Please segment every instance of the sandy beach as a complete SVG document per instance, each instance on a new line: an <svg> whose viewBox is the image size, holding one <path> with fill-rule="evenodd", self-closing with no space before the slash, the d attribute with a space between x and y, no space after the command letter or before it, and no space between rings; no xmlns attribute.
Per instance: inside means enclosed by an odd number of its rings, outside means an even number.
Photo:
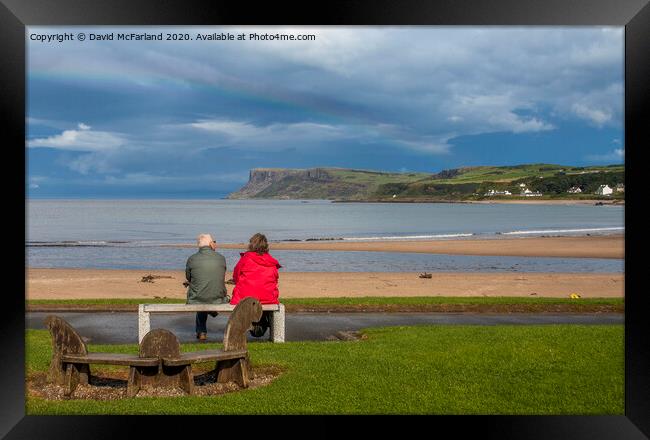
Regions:
<svg viewBox="0 0 650 440"><path fill-rule="evenodd" d="M280 297L291 298L321 297L408 296L514 296L567 297L572 293L578 293L583 297L624 297L624 274L546 273L434 273L432 279L420 279L417 273L388 273L352 272L339 273L289 272L280 274ZM184 271L112 270L78 269L28 269L26 299L154 298L158 297L185 298L186 290L182 285L184 278ZM141 282L142 277L149 274L170 277L155 279L153 283ZM230 293L233 286L227 285Z"/></svg>
<svg viewBox="0 0 650 440"><path fill-rule="evenodd" d="M400 252L421 253L494 256L560 257L573 258L624 258L624 235L593 236L559 237L534 237L487 239L442 240L396 241L319 241L270 243L271 250L373 251L382 252ZM226 249L245 249L245 244L233 244L219 243L218 247ZM194 244L187 243L172 246L192 248Z"/></svg>

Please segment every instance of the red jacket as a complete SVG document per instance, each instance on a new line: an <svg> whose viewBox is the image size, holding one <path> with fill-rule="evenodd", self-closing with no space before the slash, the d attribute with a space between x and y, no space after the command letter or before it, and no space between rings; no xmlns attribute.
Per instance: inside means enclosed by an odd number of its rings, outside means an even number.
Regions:
<svg viewBox="0 0 650 440"><path fill-rule="evenodd" d="M277 260L267 253L261 254L250 252L240 253L241 257L233 271L233 277L235 285L230 303L234 305L244 298L250 296L257 298L263 304L279 304L278 278L279 278L278 270L281 266Z"/></svg>

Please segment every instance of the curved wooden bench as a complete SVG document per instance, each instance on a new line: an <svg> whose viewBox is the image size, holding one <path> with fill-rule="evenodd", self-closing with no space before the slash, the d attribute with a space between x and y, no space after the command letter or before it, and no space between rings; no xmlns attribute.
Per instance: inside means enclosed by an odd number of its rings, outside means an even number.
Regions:
<svg viewBox="0 0 650 440"><path fill-rule="evenodd" d="M44 320L52 338L52 356L48 373L48 379L53 382L64 386L64 394L69 397L74 391L79 383L88 384L90 379L90 364L102 364L111 365L149 367L157 366L160 362L159 357L143 357L134 355L96 352L89 353L85 343L73 327L63 319L57 316L51 315ZM134 385L130 376L127 385L127 393Z"/></svg>
<svg viewBox="0 0 650 440"><path fill-rule="evenodd" d="M193 394L194 380L192 369L193 364L215 360L215 372L219 383L234 381L243 387L249 386L250 365L247 347L247 331L252 328L252 323L260 320L262 315L262 306L257 299L250 297L241 301L235 308L229 318L224 335L224 348L220 350L204 350L193 352L181 353L179 340L171 331L163 329L154 329L147 333L140 344L138 355L107 353L88 353L86 345L73 327L62 318L52 315L46 318L45 323L51 334L53 351L48 377L50 381L65 386L64 394L68 396L72 394L79 383L88 384L90 376L90 364L103 364L129 366L130 370L127 385L127 397L134 397L143 385L162 386L178 386L189 394Z"/></svg>

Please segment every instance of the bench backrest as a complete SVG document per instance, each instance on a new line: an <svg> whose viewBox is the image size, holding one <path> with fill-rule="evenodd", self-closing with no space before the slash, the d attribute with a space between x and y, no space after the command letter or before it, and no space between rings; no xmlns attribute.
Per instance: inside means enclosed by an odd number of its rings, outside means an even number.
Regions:
<svg viewBox="0 0 650 440"><path fill-rule="evenodd" d="M258 299L251 297L246 297L239 302L231 314L228 321L224 334L224 351L235 350L247 350L247 341L246 332L252 328L252 323L260 320L262 316L262 305Z"/></svg>
<svg viewBox="0 0 650 440"><path fill-rule="evenodd" d="M176 358L180 356L180 343L175 334L168 330L164 329L153 329L145 335L139 346L139 357L143 358L148 357L163 357Z"/></svg>
<svg viewBox="0 0 650 440"><path fill-rule="evenodd" d="M86 345L74 328L63 319L54 315L48 315L45 320L45 324L49 331L51 336L52 348L52 356L48 373L48 380L57 383L62 384L64 380L64 373L61 362L62 356L71 354L78 355L84 355L88 354Z"/></svg>
<svg viewBox="0 0 650 440"><path fill-rule="evenodd" d="M86 345L80 336L72 326L63 319L55 315L51 315L45 318L45 324L51 334L53 354L79 354L84 355L88 353Z"/></svg>

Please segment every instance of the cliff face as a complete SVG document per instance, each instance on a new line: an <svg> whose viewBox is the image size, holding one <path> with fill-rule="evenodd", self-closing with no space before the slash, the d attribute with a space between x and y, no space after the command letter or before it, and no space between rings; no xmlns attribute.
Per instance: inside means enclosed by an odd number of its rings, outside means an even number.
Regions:
<svg viewBox="0 0 650 440"><path fill-rule="evenodd" d="M247 184L239 190L229 195L228 199L241 199L261 197L280 198L299 197L300 187L311 186L315 184L331 182L332 178L324 168L315 168L313 169L251 169L249 176L249 180ZM292 186L293 190L286 191Z"/></svg>

